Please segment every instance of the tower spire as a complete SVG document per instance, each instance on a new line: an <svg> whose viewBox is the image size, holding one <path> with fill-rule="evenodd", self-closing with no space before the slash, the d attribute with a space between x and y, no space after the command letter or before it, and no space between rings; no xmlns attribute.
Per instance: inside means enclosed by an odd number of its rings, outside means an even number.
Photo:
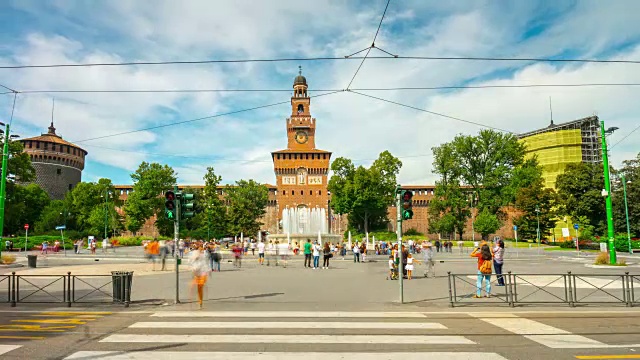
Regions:
<svg viewBox="0 0 640 360"><path fill-rule="evenodd" d="M54 116L55 102L55 98L53 98L52 103L51 122L49 127L48 128L48 134L56 135L55 131L56 129L54 126Z"/></svg>
<svg viewBox="0 0 640 360"><path fill-rule="evenodd" d="M302 71L302 67L299 65L299 75L301 75Z"/></svg>

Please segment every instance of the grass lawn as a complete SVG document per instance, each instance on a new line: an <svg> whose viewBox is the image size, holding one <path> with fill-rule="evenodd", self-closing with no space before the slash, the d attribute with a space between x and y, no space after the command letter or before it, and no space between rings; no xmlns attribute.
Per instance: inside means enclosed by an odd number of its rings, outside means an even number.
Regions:
<svg viewBox="0 0 640 360"><path fill-rule="evenodd" d="M546 251L576 251L576 249L574 248L562 248L558 246L550 246L543 249ZM585 250L581 249L580 252L587 252L596 253L600 252L599 250L595 250L587 249Z"/></svg>

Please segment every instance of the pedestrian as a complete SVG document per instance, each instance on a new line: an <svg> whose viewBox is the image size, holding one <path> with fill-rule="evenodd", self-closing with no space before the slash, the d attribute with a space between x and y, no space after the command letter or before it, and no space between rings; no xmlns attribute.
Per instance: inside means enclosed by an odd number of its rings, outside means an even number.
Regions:
<svg viewBox="0 0 640 360"><path fill-rule="evenodd" d="M330 247L329 243L325 243L323 249L323 269L329 269L329 265L330 259L332 256L331 248Z"/></svg>
<svg viewBox="0 0 640 360"><path fill-rule="evenodd" d="M179 239L178 245L178 249L180 258L182 258L184 257L185 243L183 239Z"/></svg>
<svg viewBox="0 0 640 360"><path fill-rule="evenodd" d="M232 251L234 255L234 267L242 268L241 267L241 258L244 248L243 250L242 244L236 243L232 246Z"/></svg>
<svg viewBox="0 0 640 360"><path fill-rule="evenodd" d="M436 247L436 251L439 252L440 252L441 242L438 240L436 240L435 245Z"/></svg>
<svg viewBox="0 0 640 360"><path fill-rule="evenodd" d="M461 254L463 253L464 243L464 241L460 240L456 243L458 244L459 252Z"/></svg>
<svg viewBox="0 0 640 360"><path fill-rule="evenodd" d="M190 266L193 276L193 281L192 286L196 286L199 306L201 310L203 306L204 286L208 278L209 271L208 271L206 255L202 246L201 246L193 250L190 255Z"/></svg>
<svg viewBox="0 0 640 360"><path fill-rule="evenodd" d="M167 270L166 269L166 260L168 253L168 248L165 240L160 240L159 243L159 254L161 261L161 271Z"/></svg>
<svg viewBox="0 0 640 360"><path fill-rule="evenodd" d="M214 263L215 259L213 255L215 251L215 244L214 244L210 242L206 246L205 250L207 253L209 261L210 270L211 272L215 271L216 267Z"/></svg>
<svg viewBox="0 0 640 360"><path fill-rule="evenodd" d="M54 243L54 252L58 253L60 246L60 241L56 239L56 241ZM11 245L11 242L10 243Z"/></svg>
<svg viewBox="0 0 640 360"><path fill-rule="evenodd" d="M290 245L287 243L283 241L278 247L278 252L284 267L285 268L287 267L288 259L290 251Z"/></svg>
<svg viewBox="0 0 640 360"><path fill-rule="evenodd" d="M102 242L102 252L105 253L106 253L108 246L108 239L106 238L104 238Z"/></svg>
<svg viewBox="0 0 640 360"><path fill-rule="evenodd" d="M152 271L155 271L155 265L156 259L159 253L159 246L158 241L159 240L155 239L150 243L148 244L146 249L147 251L147 255L148 259L152 262Z"/></svg>
<svg viewBox="0 0 640 360"><path fill-rule="evenodd" d="M264 265L265 246L264 242L261 239L260 241L257 245L258 250L259 262L260 265Z"/></svg>
<svg viewBox="0 0 640 360"><path fill-rule="evenodd" d="M49 242L45 241L42 243L42 247L41 254L46 255L48 252L48 243Z"/></svg>
<svg viewBox="0 0 640 360"><path fill-rule="evenodd" d="M410 253L408 253L407 258L407 263L406 268L407 272L408 280L411 280L412 279L412 275L414 268L414 262L418 262L418 261L414 259L412 254Z"/></svg>
<svg viewBox="0 0 640 360"><path fill-rule="evenodd" d="M482 282L485 281L486 293L485 297L489 297L491 292L491 283L490 279L492 271L492 254L491 250L489 246L485 241L479 247L475 248L473 252L471 253L471 257L476 257L478 260L477 265L478 271L477 276L477 280L476 293L475 298L480 298L482 291Z"/></svg>
<svg viewBox="0 0 640 360"><path fill-rule="evenodd" d="M434 262L434 253L433 244L428 240L425 242L423 242L422 250L424 263L426 267L424 275L425 277L429 277L430 272L434 278L435 277Z"/></svg>
<svg viewBox="0 0 640 360"><path fill-rule="evenodd" d="M360 262L360 248L357 243L355 243L352 250L353 252L354 259L354 263L358 262L359 264Z"/></svg>
<svg viewBox="0 0 640 360"><path fill-rule="evenodd" d="M90 246L91 254L95 255L96 253L96 242L95 238L91 240Z"/></svg>
<svg viewBox="0 0 640 360"><path fill-rule="evenodd" d="M304 244L304 248L303 250L305 258L304 262L304 266L305 268L309 267L310 269L311 265L312 247L311 240L307 238L307 242Z"/></svg>
<svg viewBox="0 0 640 360"><path fill-rule="evenodd" d="M314 270L318 268L319 266L319 260L321 248L320 245L317 240L313 246L313 268Z"/></svg>
<svg viewBox="0 0 640 360"><path fill-rule="evenodd" d="M362 255L362 261L365 262L366 262L367 248L367 244L363 242L361 245L360 251Z"/></svg>
<svg viewBox="0 0 640 360"><path fill-rule="evenodd" d="M493 255L494 267L497 278L497 282L498 282L497 286L505 286L504 279L502 275L502 271L504 254L504 241L500 239L497 242L493 250Z"/></svg>
<svg viewBox="0 0 640 360"><path fill-rule="evenodd" d="M74 251L75 254L78 254L78 249L79 243L78 245L79 240L78 240L73 243Z"/></svg>
<svg viewBox="0 0 640 360"><path fill-rule="evenodd" d="M250 243L251 253L252 251L252 256L255 256L256 244L253 240Z"/></svg>

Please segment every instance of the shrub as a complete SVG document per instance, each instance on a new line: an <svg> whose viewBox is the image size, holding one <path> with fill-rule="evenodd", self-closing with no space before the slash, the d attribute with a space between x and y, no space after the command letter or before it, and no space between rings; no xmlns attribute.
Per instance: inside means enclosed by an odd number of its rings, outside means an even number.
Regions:
<svg viewBox="0 0 640 360"><path fill-rule="evenodd" d="M602 252L600 252L597 256L595 260L595 265L607 265L609 261L609 258L608 253Z"/></svg>
<svg viewBox="0 0 640 360"><path fill-rule="evenodd" d="M408 228L404 233L405 236L419 236L424 235L424 234L418 231L414 228Z"/></svg>
<svg viewBox="0 0 640 360"><path fill-rule="evenodd" d="M0 263L9 265L14 263L16 259L15 255L9 254L5 254L0 257Z"/></svg>

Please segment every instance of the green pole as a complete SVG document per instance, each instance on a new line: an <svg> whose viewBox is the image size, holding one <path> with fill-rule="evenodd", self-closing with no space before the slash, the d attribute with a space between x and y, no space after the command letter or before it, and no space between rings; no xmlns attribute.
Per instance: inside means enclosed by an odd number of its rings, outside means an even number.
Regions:
<svg viewBox="0 0 640 360"><path fill-rule="evenodd" d="M105 189L105 219L104 234L104 238L102 239L106 239L107 237L107 230L108 216L107 209L108 193L108 189Z"/></svg>
<svg viewBox="0 0 640 360"><path fill-rule="evenodd" d="M9 147L10 129L10 125L6 124L5 130L5 134L3 147L2 160L2 167L0 185L0 255L1 253L1 249L4 244L3 237L4 214L5 204L6 183L7 171L7 166Z"/></svg>
<svg viewBox="0 0 640 360"><path fill-rule="evenodd" d="M629 216L628 211L627 195L626 190L626 180L624 174L623 175L622 173L621 178L623 185L624 200L625 206L625 211L626 221L628 240L628 246L629 254L632 254L632 250L630 232Z"/></svg>
<svg viewBox="0 0 640 360"><path fill-rule="evenodd" d="M610 259L610 265L615 265L617 261L614 240L614 231L613 218L612 205L608 158L604 120L600 122L601 128L602 154L603 156L604 182L606 194L605 200L606 204L607 231L608 239L608 244Z"/></svg>

